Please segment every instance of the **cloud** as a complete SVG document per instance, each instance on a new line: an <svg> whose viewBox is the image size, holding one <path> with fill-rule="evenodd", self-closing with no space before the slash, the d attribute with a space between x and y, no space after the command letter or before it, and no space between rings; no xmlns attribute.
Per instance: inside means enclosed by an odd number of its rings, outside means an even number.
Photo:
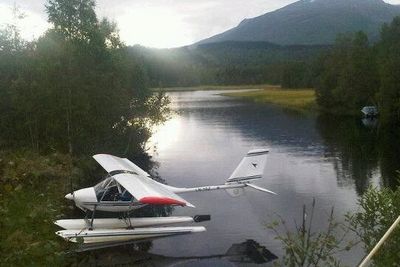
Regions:
<svg viewBox="0 0 400 267"><path fill-rule="evenodd" d="M283 6L295 0L276 1L272 0L250 0L246 1L238 0L153 0L116 0L112 1L106 0L97 0L97 10L99 17L107 17L117 22L121 37L128 45L139 44L155 47L172 47L186 45L208 37L226 30L235 26L243 19L256 16ZM44 6L45 0L37 1L17 1L17 5L28 16L19 24L23 36L29 40L39 37L49 26ZM0 24L10 23L11 10L14 0L0 0Z"/></svg>
<svg viewBox="0 0 400 267"><path fill-rule="evenodd" d="M99 17L107 17L117 22L120 30L121 39L129 45L138 44L155 47L172 47L186 45L222 32L239 24L243 19L257 16L282 7L296 0L249 0L245 1L241 0L127 0L97 0L97 10ZM45 0L28 1L16 0L17 5L27 16L19 25L23 37L30 40L39 37L49 26L44 6ZM15 0L0 0L0 24L9 23L12 18L11 8ZM389 0L384 1L393 4L400 4L400 0Z"/></svg>
<svg viewBox="0 0 400 267"><path fill-rule="evenodd" d="M18 10L24 15L24 19L15 19L13 15L13 11L14 1L0 1L0 26L8 24L16 24L20 30L21 37L27 40L32 40L37 38L45 32L50 26L46 19L43 15L44 11L44 8L39 8L39 6L35 4L31 5L26 4L22 5L17 4Z"/></svg>
<svg viewBox="0 0 400 267"><path fill-rule="evenodd" d="M129 44L139 43L144 45L156 47L170 47L186 45L211 36L224 31L237 25L245 18L257 16L276 9L295 1L293 0L283 0L278 3L274 0L250 0L246 1L238 0L154 0L150 1L146 0L129 1L125 0L116 1L100 0L98 3L99 14L115 20L119 25L121 37Z"/></svg>

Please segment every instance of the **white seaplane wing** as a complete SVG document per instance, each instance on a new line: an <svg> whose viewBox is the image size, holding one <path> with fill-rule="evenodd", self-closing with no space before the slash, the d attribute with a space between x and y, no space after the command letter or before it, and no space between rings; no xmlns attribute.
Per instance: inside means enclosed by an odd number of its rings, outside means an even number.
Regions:
<svg viewBox="0 0 400 267"><path fill-rule="evenodd" d="M93 157L107 172L120 171L127 171L136 173L141 176L150 177L150 175L139 167L127 159L126 158L122 158L111 155L105 154L98 154L93 156Z"/></svg>
<svg viewBox="0 0 400 267"><path fill-rule="evenodd" d="M119 174L113 175L113 178L121 185L141 203L145 204L160 205L176 205L194 207L193 205L173 192L167 187L162 184L155 181L150 178L143 176L130 173L121 173Z"/></svg>
<svg viewBox="0 0 400 267"><path fill-rule="evenodd" d="M193 207L193 205L171 191L170 187L157 182L150 178L150 175L139 167L127 159L105 154L98 154L93 156L93 157L108 173L120 171L120 173L111 175L112 177L140 202L144 204L163 205L177 205Z"/></svg>

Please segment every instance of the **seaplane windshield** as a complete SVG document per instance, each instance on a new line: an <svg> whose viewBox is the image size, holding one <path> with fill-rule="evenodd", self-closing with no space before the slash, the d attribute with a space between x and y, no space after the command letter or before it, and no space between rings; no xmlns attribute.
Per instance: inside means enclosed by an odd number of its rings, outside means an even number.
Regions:
<svg viewBox="0 0 400 267"><path fill-rule="evenodd" d="M133 196L121 185L115 181L112 177L109 177L104 180L96 185L94 188L96 195L98 201L131 201L135 200Z"/></svg>

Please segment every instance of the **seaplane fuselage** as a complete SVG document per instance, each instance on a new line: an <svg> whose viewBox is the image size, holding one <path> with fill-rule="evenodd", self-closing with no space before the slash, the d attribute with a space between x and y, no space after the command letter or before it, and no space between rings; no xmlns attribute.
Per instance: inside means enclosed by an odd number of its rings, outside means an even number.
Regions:
<svg viewBox="0 0 400 267"><path fill-rule="evenodd" d="M94 186L78 190L66 195L65 197L70 200L74 200L76 206L84 211L88 210L93 211L93 210L110 212L126 212L130 211L146 206L147 204L140 203L139 201L132 199L127 201L121 200L108 200L101 201L97 198Z"/></svg>
<svg viewBox="0 0 400 267"><path fill-rule="evenodd" d="M253 181L262 178L264 168L268 151L264 149L256 149L248 152L231 175L224 184L187 188L180 188L167 185L160 183L155 180L146 172L127 159L104 154L95 155L94 158L108 173L107 177L95 186L78 190L66 195L66 198L74 201L77 207L85 211L128 212L149 205L159 205L184 206L195 207L177 194L188 192L198 192L224 189L232 196L236 196L240 195L245 187L249 187L263 192L275 194L274 192L265 189L252 184Z"/></svg>
<svg viewBox="0 0 400 267"><path fill-rule="evenodd" d="M248 152L231 175L224 184L187 188L179 188L160 183L155 180L146 172L127 159L105 154L100 154L92 157L107 171L108 176L95 186L81 189L66 195L66 198L74 201L76 206L85 211L92 211L90 221L87 213L84 219L75 219L59 220L54 223L65 229L55 233L69 241L102 246L106 243L127 242L152 239L162 237L202 232L206 230L204 226L170 227L164 225L186 222L199 222L211 219L209 215L189 217L173 217L131 218L129 212L148 205L184 206L195 207L178 194L188 192L199 192L224 189L232 196L238 196L242 194L244 188L250 188L267 193L276 194L270 190L251 184L262 177L268 151L264 149L256 149ZM121 218L95 218L96 211L118 212L125 213Z"/></svg>

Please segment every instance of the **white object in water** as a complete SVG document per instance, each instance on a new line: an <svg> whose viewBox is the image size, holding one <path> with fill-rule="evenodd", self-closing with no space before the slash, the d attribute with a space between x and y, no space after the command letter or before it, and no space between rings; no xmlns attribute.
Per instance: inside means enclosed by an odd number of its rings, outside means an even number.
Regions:
<svg viewBox="0 0 400 267"><path fill-rule="evenodd" d="M118 229L132 227L132 228L165 225L181 223L189 223L194 222L194 218L187 216L182 216L178 217L155 217L133 218L96 218L93 222L92 228L97 229ZM88 221L84 219L64 219L55 221L54 223L64 229L69 230L80 230L86 228L88 225Z"/></svg>
<svg viewBox="0 0 400 267"><path fill-rule="evenodd" d="M177 235L196 233L202 232L206 231L205 227L201 226L196 226L192 227L165 227L149 228L127 229L100 229L90 230L86 229L82 230L62 230L55 233L65 239L72 242L95 243L115 242L119 242L139 240L144 240L163 237Z"/></svg>

